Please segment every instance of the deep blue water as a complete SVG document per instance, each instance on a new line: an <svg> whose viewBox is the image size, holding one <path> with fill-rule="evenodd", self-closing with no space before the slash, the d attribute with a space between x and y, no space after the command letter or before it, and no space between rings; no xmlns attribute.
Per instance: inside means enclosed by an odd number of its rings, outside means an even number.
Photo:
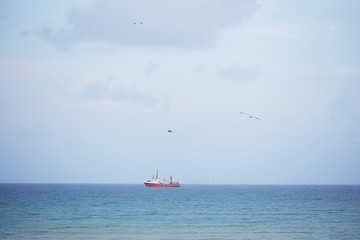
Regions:
<svg viewBox="0 0 360 240"><path fill-rule="evenodd" d="M99 185L77 184L0 184L0 239L214 239L360 239L360 186L266 185L183 185L179 188L147 188L142 185Z"/></svg>

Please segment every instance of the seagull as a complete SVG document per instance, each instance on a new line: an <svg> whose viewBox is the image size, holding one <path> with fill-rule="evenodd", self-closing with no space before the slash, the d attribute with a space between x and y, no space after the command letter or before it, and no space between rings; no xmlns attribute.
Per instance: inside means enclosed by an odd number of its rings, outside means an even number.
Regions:
<svg viewBox="0 0 360 240"><path fill-rule="evenodd" d="M240 111L241 114L249 116L247 117L250 118L254 118L258 120L259 120L261 119L247 113L241 112Z"/></svg>
<svg viewBox="0 0 360 240"><path fill-rule="evenodd" d="M168 130L169 133L175 133L171 130Z"/></svg>

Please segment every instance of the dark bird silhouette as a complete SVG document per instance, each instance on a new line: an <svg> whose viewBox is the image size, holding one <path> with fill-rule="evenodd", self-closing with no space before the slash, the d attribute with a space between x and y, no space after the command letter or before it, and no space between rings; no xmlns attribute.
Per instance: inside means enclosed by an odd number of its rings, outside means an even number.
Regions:
<svg viewBox="0 0 360 240"><path fill-rule="evenodd" d="M249 114L248 113L240 112L242 114L248 116L248 118L254 118L258 120L259 120L261 119L257 117Z"/></svg>
<svg viewBox="0 0 360 240"><path fill-rule="evenodd" d="M169 133L175 133L171 130L168 130Z"/></svg>

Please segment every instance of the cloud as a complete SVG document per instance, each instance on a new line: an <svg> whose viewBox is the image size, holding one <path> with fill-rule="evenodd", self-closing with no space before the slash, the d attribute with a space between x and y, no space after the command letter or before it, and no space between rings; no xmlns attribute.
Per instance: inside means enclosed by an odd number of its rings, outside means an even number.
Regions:
<svg viewBox="0 0 360 240"><path fill-rule="evenodd" d="M189 0L177 1L153 0L154 1L142 0L123 1L113 0L96 0L90 5L82 9L74 8L68 12L67 26L59 30L56 30L49 26L43 27L37 34L44 39L53 43L62 48L67 48L82 42L104 42L112 44L116 46L134 47L139 46L164 46L182 48L207 47L215 45L218 35L218 30L223 28L240 25L246 18L250 17L258 5L256 0L229 0L225 1L219 0L201 0L193 1Z"/></svg>
<svg viewBox="0 0 360 240"><path fill-rule="evenodd" d="M85 86L82 92L81 96L84 97L96 100L104 100L115 101L128 102L143 105L149 107L153 106L158 103L158 99L149 94L140 92L136 90L130 89L125 88L120 86L108 86L104 83L97 81L99 82L94 82L89 84Z"/></svg>
<svg viewBox="0 0 360 240"><path fill-rule="evenodd" d="M205 68L206 70L206 66L203 64L199 64L195 65L191 68L193 72L201 73L204 72Z"/></svg>
<svg viewBox="0 0 360 240"><path fill-rule="evenodd" d="M248 31L257 35L263 36L267 36L279 38L294 39L299 38L304 30L304 27L292 25L282 25L280 26L272 26L260 28L254 28L248 29Z"/></svg>
<svg viewBox="0 0 360 240"><path fill-rule="evenodd" d="M263 36L275 38L295 40L293 39L311 39L319 37L323 37L328 38L336 35L337 34L341 33L342 29L342 25L333 23L334 24L330 24L314 23L310 24L302 23L304 24L292 23L286 23L288 24L272 25L265 26L259 27L253 27L247 28L244 30L258 36Z"/></svg>
<svg viewBox="0 0 360 240"><path fill-rule="evenodd" d="M253 80L263 72L262 68L259 66L249 66L245 67L237 65L238 64L234 64L224 67L220 68L218 71L218 75L223 78L231 80L236 82L245 83L249 82Z"/></svg>
<svg viewBox="0 0 360 240"><path fill-rule="evenodd" d="M144 74L149 75L150 75L158 70L160 65L152 62L149 62L143 71Z"/></svg>

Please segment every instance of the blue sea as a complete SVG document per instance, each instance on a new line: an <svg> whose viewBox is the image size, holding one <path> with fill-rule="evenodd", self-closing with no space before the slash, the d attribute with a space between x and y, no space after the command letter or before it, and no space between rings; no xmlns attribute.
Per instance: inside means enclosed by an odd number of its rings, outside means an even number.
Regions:
<svg viewBox="0 0 360 240"><path fill-rule="evenodd" d="M183 185L179 188L147 188L143 185L112 184L107 185L89 184L0 184L0 239L165 239L202 239L206 240L239 239L360 239L360 185L355 185L251 185Z"/></svg>

